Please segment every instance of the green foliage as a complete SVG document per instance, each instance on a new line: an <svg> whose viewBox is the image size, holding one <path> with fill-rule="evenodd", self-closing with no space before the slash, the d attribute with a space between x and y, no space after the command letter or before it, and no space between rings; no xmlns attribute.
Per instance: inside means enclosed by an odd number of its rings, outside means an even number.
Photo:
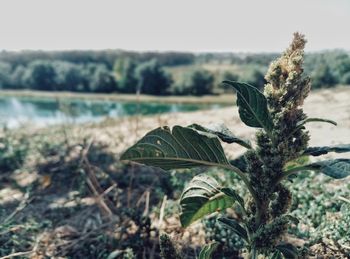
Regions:
<svg viewBox="0 0 350 259"><path fill-rule="evenodd" d="M310 147L305 150L304 155L320 156L321 155L327 154L331 152L342 153L350 152L350 145L348 144L341 144L337 145L330 146L314 147Z"/></svg>
<svg viewBox="0 0 350 259"><path fill-rule="evenodd" d="M96 66L91 68L90 77L87 86L90 92L106 92L104 93L115 92L117 89L117 84L112 74L108 71L106 67L102 65L101 65Z"/></svg>
<svg viewBox="0 0 350 259"><path fill-rule="evenodd" d="M120 92L125 93L136 93L138 82L138 81L135 74L135 70L137 66L136 62L129 58L125 59L121 59L117 60L116 64L114 69L116 74L116 78L118 81L118 88Z"/></svg>
<svg viewBox="0 0 350 259"><path fill-rule="evenodd" d="M289 259L298 259L298 250L292 245L287 243L285 244L280 244L276 246L277 251L278 250L283 254L284 258Z"/></svg>
<svg viewBox="0 0 350 259"><path fill-rule="evenodd" d="M337 179L341 179L346 177L350 175L350 159L334 159L332 160L326 160L313 163L303 166L304 171L305 170L312 170L319 171L333 178Z"/></svg>
<svg viewBox="0 0 350 259"><path fill-rule="evenodd" d="M267 101L264 95L257 89L255 87L245 83L233 82L229 81L225 81L222 83L233 87L237 92L237 105L239 108L239 112L241 120L248 126L262 128L269 132L272 126L272 122L269 114L267 105Z"/></svg>
<svg viewBox="0 0 350 259"><path fill-rule="evenodd" d="M239 81L248 83L248 84L256 86L258 89L262 89L264 86L264 85L266 82L264 78L264 74L263 71L267 69L266 68L258 66L252 65L248 66L244 66L243 68L244 70L243 72L238 78ZM225 78L225 80L235 81L237 80L232 80L228 78Z"/></svg>
<svg viewBox="0 0 350 259"><path fill-rule="evenodd" d="M264 75L269 63L279 55L275 53L267 54L249 54L243 55L235 53L212 53L198 54L169 52L148 52L142 53L109 50L105 51L83 51L45 52L41 51L7 52L0 53L0 88L13 89L34 89L51 91L108 92L135 93L139 84L136 72L137 68L155 60L161 68L178 70L181 66L185 68L182 74L179 78L175 76L175 81L170 87L164 83L164 79L155 73L155 77L150 81L158 81L166 87L161 90L154 90L154 86L143 90L144 93L162 92L160 94L201 95L222 92L220 88L213 84L222 80L241 81L255 86L259 89L263 88L266 82ZM314 88L332 87L338 84L350 84L350 56L348 52L336 50L309 54L305 57L305 69L311 76ZM104 70L104 80L95 79L99 77L89 72L91 67L101 67L96 70ZM101 82L99 86L95 84L89 81ZM217 68L212 69L213 65Z"/></svg>
<svg viewBox="0 0 350 259"><path fill-rule="evenodd" d="M235 220L223 217L217 219L219 223L225 226L230 229L245 241L249 243L249 240L247 231Z"/></svg>
<svg viewBox="0 0 350 259"><path fill-rule="evenodd" d="M5 87L11 84L11 80L10 76L12 71L12 68L10 64L4 62L0 62L0 89L3 88L7 88Z"/></svg>
<svg viewBox="0 0 350 259"><path fill-rule="evenodd" d="M232 206L236 199L220 191L220 186L214 178L210 177L205 174L201 174L194 177L189 184L184 190L180 199L180 203L182 211L180 215L180 219L182 226L186 227L195 221L202 218L206 215L216 212L222 211Z"/></svg>
<svg viewBox="0 0 350 259"><path fill-rule="evenodd" d="M213 130L197 125L186 127L174 126L172 133L168 127L153 130L125 152L121 158L159 167L164 169L189 168L196 166L218 166L232 171L241 179L249 195L248 202L244 201L236 192L233 186L221 188L217 181L210 177L202 174L195 177L184 191L180 201L182 211L180 216L182 224L186 226L198 219L233 205L235 200L240 205L243 217L242 223L238 223L235 219L221 217L217 220L226 226L236 234L246 241L246 247L249 253L249 258L255 258L259 255L271 256L275 258L298 258L300 252L293 245L280 243L281 238L293 224L298 224L298 220L287 212L291 210L292 194L283 180L298 172L302 172L306 170L320 171L329 176L339 179L344 178L350 175L350 159L325 160L303 165L299 163L307 153L319 155L331 151L345 152L349 149L330 147L323 147L317 150L308 150L308 141L310 137L304 126L307 122L316 121L331 123L337 125L333 121L315 118L308 118L300 107L309 93L311 87L309 78L303 75L303 68L304 48L306 41L302 35L296 33L292 43L282 56L272 63L265 77L267 82L263 93L256 88L246 83L223 81L227 85L231 86L237 91L237 105L241 120L248 126L259 128L256 134L256 147L245 145L248 149L244 157L245 163L240 167L244 172L228 162L219 141L235 143L240 141L233 141L233 135L227 130Z"/></svg>
<svg viewBox="0 0 350 259"><path fill-rule="evenodd" d="M128 149L121 157L122 160L131 160L137 162L160 167L165 170L183 168L187 168L204 165L217 165L230 166L225 155L218 138L214 135L206 133L200 133L193 129L187 127L175 126L172 131L167 127L159 128L150 132L133 146Z"/></svg>
<svg viewBox="0 0 350 259"><path fill-rule="evenodd" d="M33 235L39 233L41 229L50 227L50 223L46 220L41 220L41 221L30 219L20 225L19 225L12 221L8 222L1 222L0 227L0 234L1 232L0 241L0 256L6 256L9 254L16 252L15 248L24 250L36 241ZM0 217L3 217L3 211L0 211Z"/></svg>
<svg viewBox="0 0 350 259"><path fill-rule="evenodd" d="M152 60L142 64L137 67L135 71L136 77L138 81L137 90L141 93L149 94L154 95L164 95L168 93L168 90L172 82L172 79L170 75L166 73L157 61L158 60Z"/></svg>
<svg viewBox="0 0 350 259"><path fill-rule="evenodd" d="M213 242L209 244L205 246L204 246L199 255L199 259L208 259L212 258L212 255L216 248L217 248L218 244L219 243Z"/></svg>
<svg viewBox="0 0 350 259"><path fill-rule="evenodd" d="M335 77L332 73L329 66L325 63L324 64L320 64L312 74L313 84L314 87L316 88L320 88L324 87L325 88L333 86L337 83L337 81Z"/></svg>
<svg viewBox="0 0 350 259"><path fill-rule="evenodd" d="M56 76L56 72L54 67L51 62L41 61L34 61L29 64L28 69L24 77L24 81L30 88L38 90L46 90L44 89L52 90L56 90L56 85L57 87L55 80Z"/></svg>
<svg viewBox="0 0 350 259"><path fill-rule="evenodd" d="M197 96L212 94L214 85L213 86L214 81L214 77L209 71L196 69L196 70L190 72L186 74L185 75L181 82L179 82L173 87L173 91L175 94L182 95L199 95Z"/></svg>
<svg viewBox="0 0 350 259"><path fill-rule="evenodd" d="M317 234L319 238L328 238L339 244L344 246L349 247L350 243L350 206L349 202L343 202L337 216L336 220L322 221L318 228ZM348 249L348 255L350 255L350 249Z"/></svg>
<svg viewBox="0 0 350 259"><path fill-rule="evenodd" d="M314 89L315 88L331 87L336 84L347 84L347 80L350 69L350 58L349 53L339 50L333 51L326 51L328 52L310 54L306 56L305 63L306 71L311 74Z"/></svg>
<svg viewBox="0 0 350 259"><path fill-rule="evenodd" d="M6 130L4 136L0 136L0 164L1 172L7 172L15 170L22 166L29 151L29 147L27 139L24 137L17 137L13 135L8 134Z"/></svg>
<svg viewBox="0 0 350 259"><path fill-rule="evenodd" d="M206 240L209 242L212 241L218 242L220 245L216 251L216 255L220 258L230 258L245 246L245 241L232 230L232 229L225 226L217 221L216 217L207 217L209 218L204 218L202 222L205 227Z"/></svg>
<svg viewBox="0 0 350 259"><path fill-rule="evenodd" d="M230 144L235 143L247 148L251 148L251 145L249 141L235 136L224 124L218 125L210 125L210 128L201 126L202 125L195 124L191 124L193 125L187 126L201 132L205 132L213 134L219 137L222 141Z"/></svg>

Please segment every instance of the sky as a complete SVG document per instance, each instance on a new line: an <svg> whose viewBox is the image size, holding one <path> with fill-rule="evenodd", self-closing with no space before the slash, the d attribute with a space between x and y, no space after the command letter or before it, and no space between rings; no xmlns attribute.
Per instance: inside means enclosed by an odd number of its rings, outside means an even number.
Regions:
<svg viewBox="0 0 350 259"><path fill-rule="evenodd" d="M350 0L214 0L124 0L56 0L0 0L0 50L29 50L108 49L119 49L145 51L153 50L158 51L193 51L197 52L212 51L247 52L278 52L284 49L290 42L293 32L298 31L304 33L308 40L306 51L315 51L338 48L350 50Z"/></svg>

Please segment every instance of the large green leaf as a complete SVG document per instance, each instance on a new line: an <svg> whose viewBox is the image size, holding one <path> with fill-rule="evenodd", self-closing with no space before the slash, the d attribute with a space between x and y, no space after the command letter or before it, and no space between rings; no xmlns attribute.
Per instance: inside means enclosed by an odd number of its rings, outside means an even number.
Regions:
<svg viewBox="0 0 350 259"><path fill-rule="evenodd" d="M306 165L294 167L287 170L285 172L277 181L277 182L300 171L310 170L319 171L333 178L337 179L341 179L350 176L350 159L332 159L328 160L320 161Z"/></svg>
<svg viewBox="0 0 350 259"><path fill-rule="evenodd" d="M298 259L298 249L291 244L287 243L283 243L276 246L277 251L278 250L283 254L284 258L289 259Z"/></svg>
<svg viewBox="0 0 350 259"><path fill-rule="evenodd" d="M249 149L251 149L252 148L250 143L249 140L247 140L237 137L223 124L214 125L210 125L210 127L204 127L200 125L196 124L191 124L193 125L187 126L189 127L197 130L198 131L210 133L215 135L219 137L222 141L230 144L232 143L236 143L240 145Z"/></svg>
<svg viewBox="0 0 350 259"><path fill-rule="evenodd" d="M223 81L223 85L224 84L231 86L237 91L237 105L239 108L239 112L241 120L247 125L253 127L263 128L267 131L271 130L273 125L268 109L266 96L256 88L246 83L243 83L231 81Z"/></svg>
<svg viewBox="0 0 350 259"><path fill-rule="evenodd" d="M341 179L346 177L350 175L350 159L333 159L331 160L326 160L317 162L304 166L307 169L320 171L325 174L333 178L337 179Z"/></svg>
<svg viewBox="0 0 350 259"><path fill-rule="evenodd" d="M218 137L212 134L202 133L188 127L174 126L172 132L168 127L158 128L148 133L140 140L136 144L131 147L121 156L121 160L128 160L162 168L166 170L181 168L187 168L204 165L211 166L229 165L229 164L220 143Z"/></svg>
<svg viewBox="0 0 350 259"><path fill-rule="evenodd" d="M219 218L216 220L224 226L230 229L246 241L248 242L248 235L245 229L236 221L235 220L223 217L221 218Z"/></svg>
<svg viewBox="0 0 350 259"><path fill-rule="evenodd" d="M341 144L339 145L330 146L314 147L310 147L305 150L304 155L307 155L318 156L326 154L330 152L341 153L350 152L350 144Z"/></svg>
<svg viewBox="0 0 350 259"><path fill-rule="evenodd" d="M225 188L221 188L221 192L222 192L236 201L240 204L240 206L244 208L244 199L231 187L223 187Z"/></svg>
<svg viewBox="0 0 350 259"><path fill-rule="evenodd" d="M220 187L217 181L213 178L207 175L203 174L199 174L193 178L186 188L183 192L180 201L181 210L180 219L182 226L186 227L193 222L201 218L206 215L216 212L221 211L232 206L235 201L233 198L226 195L220 191Z"/></svg>
<svg viewBox="0 0 350 259"><path fill-rule="evenodd" d="M220 243L214 242L213 242L209 244L204 246L200 252L199 257L199 259L211 259L212 257L213 252L215 251L219 244Z"/></svg>

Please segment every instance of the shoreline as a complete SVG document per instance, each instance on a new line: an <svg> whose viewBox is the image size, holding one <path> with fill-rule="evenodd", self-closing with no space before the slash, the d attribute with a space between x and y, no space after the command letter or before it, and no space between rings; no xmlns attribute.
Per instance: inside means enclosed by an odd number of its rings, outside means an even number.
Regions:
<svg viewBox="0 0 350 259"><path fill-rule="evenodd" d="M84 93L49 91L25 90L0 90L0 97L10 97L33 98L61 99L65 98L73 100L75 99L84 100L109 101L130 102L142 102L163 103L196 104L228 104L232 105L235 100L235 95L233 94L212 95L198 96L156 96L140 94L138 97L136 94L121 94L113 93L109 94L99 93Z"/></svg>

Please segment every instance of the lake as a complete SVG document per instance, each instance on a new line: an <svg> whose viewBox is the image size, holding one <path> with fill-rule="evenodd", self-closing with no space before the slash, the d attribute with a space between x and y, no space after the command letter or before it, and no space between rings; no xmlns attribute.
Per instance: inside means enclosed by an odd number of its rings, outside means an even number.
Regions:
<svg viewBox="0 0 350 259"><path fill-rule="evenodd" d="M222 107L222 105L214 104L177 104L173 103L169 104L155 103L146 102L138 104L134 102L99 101L89 100L68 99L62 100L43 98L0 97L0 126L6 126L10 128L17 127L23 124L29 123L38 126L43 126L64 123L73 123L96 122L100 121L106 118L115 118L136 115L145 115L180 112L195 111L201 109L216 109Z"/></svg>

